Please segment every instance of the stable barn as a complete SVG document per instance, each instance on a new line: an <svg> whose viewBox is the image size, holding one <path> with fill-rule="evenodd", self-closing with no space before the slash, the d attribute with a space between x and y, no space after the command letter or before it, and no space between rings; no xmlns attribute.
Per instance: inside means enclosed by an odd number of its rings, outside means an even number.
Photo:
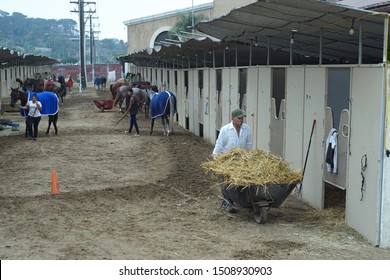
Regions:
<svg viewBox="0 0 390 280"><path fill-rule="evenodd" d="M255 146L285 158L294 169L303 168L307 154L307 164L301 191L296 193L301 199L318 209L324 208L326 194L330 186L339 189L345 202L345 222L375 245L383 247L390 247L390 144L388 123L389 119L389 73L388 69L389 15L321 1L305 0L261 0L235 10L217 19L197 24L196 29L206 35L178 45L165 45L157 52L149 49L120 58L122 63L131 63L130 72L141 73L143 78L164 89L176 92L178 100L178 124L214 144L221 126L230 121L230 112L239 107L246 111L246 121L253 130ZM331 169L326 163L327 144L332 129L337 130L337 137L331 138L336 142ZM312 140L309 150L309 141L312 134Z"/></svg>
<svg viewBox="0 0 390 280"><path fill-rule="evenodd" d="M0 46L0 101L9 101L11 91L10 88L20 86L15 82L16 78L20 78L24 80L29 77L34 77L34 74L39 73L50 72L50 66L58 62L57 60L44 56L29 55L25 54ZM0 110L4 110L3 109L0 102Z"/></svg>

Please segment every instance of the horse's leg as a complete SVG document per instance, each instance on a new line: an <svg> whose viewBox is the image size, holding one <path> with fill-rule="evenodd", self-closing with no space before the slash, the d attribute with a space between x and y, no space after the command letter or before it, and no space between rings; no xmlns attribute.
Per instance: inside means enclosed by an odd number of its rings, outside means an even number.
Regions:
<svg viewBox="0 0 390 280"><path fill-rule="evenodd" d="M151 120L151 125L150 134L151 136L153 132L154 122L155 119L153 117Z"/></svg>
<svg viewBox="0 0 390 280"><path fill-rule="evenodd" d="M55 135L58 135L57 123L58 117L58 113L57 113L51 117L53 117L53 124L55 131Z"/></svg>
<svg viewBox="0 0 390 280"><path fill-rule="evenodd" d="M52 121L53 121L52 118L52 117L53 116L49 115L48 123L48 127L46 133L46 135L49 135L49 133Z"/></svg>
<svg viewBox="0 0 390 280"><path fill-rule="evenodd" d="M122 110L123 98L120 98L118 103L119 111L120 112L122 112Z"/></svg>
<svg viewBox="0 0 390 280"><path fill-rule="evenodd" d="M167 136L169 136L173 134L173 129L172 131L171 125L172 121L171 123L170 119L168 115L165 115L165 119L167 132Z"/></svg>
<svg viewBox="0 0 390 280"><path fill-rule="evenodd" d="M167 129L166 116L164 113L161 118L162 119L162 123L163 127L164 135L168 136L169 134L168 135L169 131Z"/></svg>
<svg viewBox="0 0 390 280"><path fill-rule="evenodd" d="M173 135L174 131L173 132L174 116L174 98L171 96L169 101L170 105L170 110L169 121L170 119L169 127L170 135Z"/></svg>

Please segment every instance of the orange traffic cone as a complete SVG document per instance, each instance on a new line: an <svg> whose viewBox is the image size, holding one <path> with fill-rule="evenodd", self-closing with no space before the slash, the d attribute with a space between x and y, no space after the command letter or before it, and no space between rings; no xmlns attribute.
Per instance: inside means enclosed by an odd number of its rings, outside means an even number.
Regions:
<svg viewBox="0 0 390 280"><path fill-rule="evenodd" d="M60 192L59 189L57 178L56 172L54 169L52 172L52 181L51 190L51 194L58 194Z"/></svg>

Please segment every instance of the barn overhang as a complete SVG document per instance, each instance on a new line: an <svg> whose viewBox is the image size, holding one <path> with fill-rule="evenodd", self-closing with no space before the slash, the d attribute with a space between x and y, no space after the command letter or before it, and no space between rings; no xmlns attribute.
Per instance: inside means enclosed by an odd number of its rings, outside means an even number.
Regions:
<svg viewBox="0 0 390 280"><path fill-rule="evenodd" d="M44 56L39 56L28 54L24 54L4 47L0 47L0 68L7 68L17 66L35 66L50 65L54 64L59 63L59 61L55 59Z"/></svg>
<svg viewBox="0 0 390 280"><path fill-rule="evenodd" d="M381 63L387 60L389 14L361 9L336 3L312 0L260 0L249 5L235 9L226 15L213 20L197 23L196 30L207 36L192 39L184 43L176 45L162 45L160 50L146 50L119 58L123 62L137 63L172 67L174 62L186 68L207 66L207 67L280 64L372 64ZM217 38L217 42L209 38Z"/></svg>

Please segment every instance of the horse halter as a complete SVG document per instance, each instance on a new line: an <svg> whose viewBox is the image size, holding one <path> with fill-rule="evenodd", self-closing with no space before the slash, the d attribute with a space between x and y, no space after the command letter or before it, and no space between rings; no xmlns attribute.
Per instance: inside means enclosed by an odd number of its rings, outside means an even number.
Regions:
<svg viewBox="0 0 390 280"><path fill-rule="evenodd" d="M13 108L19 99L21 102L22 106L24 106L27 102L27 97L28 93L22 90L24 89L21 88L11 88L11 101L10 106ZM24 94L26 100L22 100L24 99L22 94Z"/></svg>

